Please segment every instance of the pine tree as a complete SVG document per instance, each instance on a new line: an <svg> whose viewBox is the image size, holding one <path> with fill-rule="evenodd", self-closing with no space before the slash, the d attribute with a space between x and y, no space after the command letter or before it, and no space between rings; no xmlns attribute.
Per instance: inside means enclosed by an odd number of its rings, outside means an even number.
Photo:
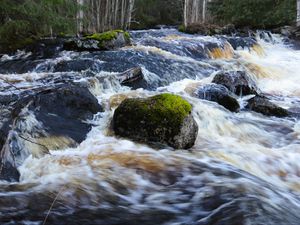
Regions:
<svg viewBox="0 0 300 225"><path fill-rule="evenodd" d="M44 36L48 36L62 32L67 33L76 33L76 21L77 3L73 0L0 0L0 50L7 49L14 49L26 44L37 38Z"/></svg>

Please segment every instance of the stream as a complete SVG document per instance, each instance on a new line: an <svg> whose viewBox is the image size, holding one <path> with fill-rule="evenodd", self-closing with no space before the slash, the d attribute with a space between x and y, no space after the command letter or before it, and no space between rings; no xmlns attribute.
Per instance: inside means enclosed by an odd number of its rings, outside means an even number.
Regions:
<svg viewBox="0 0 300 225"><path fill-rule="evenodd" d="M64 51L59 43L49 44L41 51L19 51L14 55L2 55L0 59L0 96L19 93L68 81L88 83L89 89L103 107L105 111L95 115L93 120L88 121L94 125L83 142L78 147L54 150L42 157L29 156L18 168L20 175L20 182L0 181L0 225L23 224L29 225L48 224L151 225L155 224L178 225L299 225L300 217L300 115L300 73L300 51L290 41L279 35L258 31L255 43L250 37L240 37L233 40L225 36L207 36L183 34L174 29L131 31L133 45L115 51L91 52ZM165 92L180 95L191 103L193 107L192 113L199 127L198 135L195 145L189 150L158 149L115 136L110 129L110 123L115 109L122 100L129 97L146 97ZM295 112L295 116L283 118L266 116L243 108L248 96L240 97L238 100L243 109L234 114L216 103L197 98L193 94L199 86L210 83L217 72L222 70L245 71L254 79L259 89L277 105ZM146 81L141 88L132 88L121 85L114 75L134 67L141 67ZM6 106L2 105L0 111L2 115Z"/></svg>

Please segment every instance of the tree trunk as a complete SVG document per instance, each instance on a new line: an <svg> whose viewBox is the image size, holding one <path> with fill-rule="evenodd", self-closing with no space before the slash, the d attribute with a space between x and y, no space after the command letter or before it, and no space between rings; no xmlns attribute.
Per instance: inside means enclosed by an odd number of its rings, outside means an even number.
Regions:
<svg viewBox="0 0 300 225"><path fill-rule="evenodd" d="M79 11L77 16L78 20L78 31L81 32L91 33L98 32L102 32L113 29L126 29L128 24L129 24L131 19L131 15L133 8L134 0L77 0L79 5L84 5L85 9L84 11L82 10Z"/></svg>
<svg viewBox="0 0 300 225"><path fill-rule="evenodd" d="M297 0L297 26L300 27L300 0Z"/></svg>
<svg viewBox="0 0 300 225"><path fill-rule="evenodd" d="M207 8L208 2L210 2L213 0L185 0L184 7L184 24L186 27L191 24L204 23L208 22L209 15L208 14Z"/></svg>

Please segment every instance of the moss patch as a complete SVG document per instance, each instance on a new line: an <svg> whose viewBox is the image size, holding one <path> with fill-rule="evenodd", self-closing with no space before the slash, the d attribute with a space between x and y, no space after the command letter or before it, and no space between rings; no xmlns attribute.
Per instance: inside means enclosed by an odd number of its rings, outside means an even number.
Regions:
<svg viewBox="0 0 300 225"><path fill-rule="evenodd" d="M84 38L89 39L100 41L99 42L98 46L101 48L104 47L106 41L107 42L113 40L117 38L119 33L124 33L124 37L127 42L131 41L130 40L130 35L129 33L122 30L111 30L113 31L109 31L101 33L97 33L90 35L89 35Z"/></svg>
<svg viewBox="0 0 300 225"><path fill-rule="evenodd" d="M125 38L130 38L130 36L128 32L124 32L123 30L111 30L113 31L109 31L101 33L97 33L90 35L86 36L87 39L91 39L96 40L100 42L107 41L109 41L117 38L118 33L124 33Z"/></svg>
<svg viewBox="0 0 300 225"><path fill-rule="evenodd" d="M176 95L166 93L158 95L145 99L125 99L120 106L116 111L120 110L127 115L131 114L131 116L135 119L136 123L141 123L139 122L144 121L146 127L150 127L150 130L162 127L167 127L172 129L172 131L178 132L183 121L185 117L189 115L193 107L185 100L181 97Z"/></svg>
<svg viewBox="0 0 300 225"><path fill-rule="evenodd" d="M184 33L186 30L186 29L184 25L180 25L178 28L178 32L179 31Z"/></svg>

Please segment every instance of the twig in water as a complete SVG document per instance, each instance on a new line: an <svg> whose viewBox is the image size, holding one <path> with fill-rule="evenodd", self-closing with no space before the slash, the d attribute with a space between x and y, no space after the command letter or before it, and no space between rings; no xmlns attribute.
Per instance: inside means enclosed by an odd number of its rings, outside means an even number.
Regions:
<svg viewBox="0 0 300 225"><path fill-rule="evenodd" d="M49 149L44 145L30 140L26 138L19 134L19 137L23 139L24 140L29 142L40 146L46 149L49 154Z"/></svg>
<svg viewBox="0 0 300 225"><path fill-rule="evenodd" d="M43 222L43 225L45 225L50 214L54 205L58 198L61 192L65 187L66 183L65 185L63 185L57 194L52 203Z"/></svg>

